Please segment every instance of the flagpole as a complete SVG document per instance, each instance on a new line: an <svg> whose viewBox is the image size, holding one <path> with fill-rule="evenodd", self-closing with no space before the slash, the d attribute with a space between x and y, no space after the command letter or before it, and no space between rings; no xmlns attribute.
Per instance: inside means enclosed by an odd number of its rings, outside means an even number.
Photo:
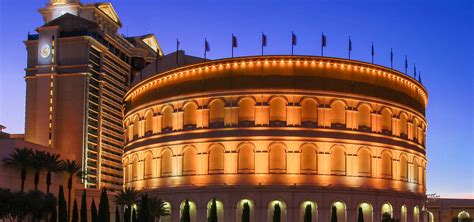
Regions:
<svg viewBox="0 0 474 222"><path fill-rule="evenodd" d="M405 74L409 74L407 72L408 64L407 57L405 54Z"/></svg>
<svg viewBox="0 0 474 222"><path fill-rule="evenodd" d="M391 47L390 58L391 69L393 69L393 50Z"/></svg>
<svg viewBox="0 0 474 222"><path fill-rule="evenodd" d="M374 62L374 46L372 41L371 55L372 57L372 65Z"/></svg>
<svg viewBox="0 0 474 222"><path fill-rule="evenodd" d="M414 62L414 78L416 81L416 76L417 74L416 69L416 65Z"/></svg>
<svg viewBox="0 0 474 222"><path fill-rule="evenodd" d="M292 30L292 34L291 49L291 55L295 54L294 53L294 39L293 41L294 36L294 32Z"/></svg>
<svg viewBox="0 0 474 222"><path fill-rule="evenodd" d="M233 57L234 52L233 54L234 48L234 36L232 32L232 36L231 49L231 56L233 59L234 55Z"/></svg>
<svg viewBox="0 0 474 222"><path fill-rule="evenodd" d="M207 40L205 37L205 44L204 57L205 61L207 58Z"/></svg>
<svg viewBox="0 0 474 222"><path fill-rule="evenodd" d="M352 45L351 38L349 35L349 46L348 57L349 61L351 59L351 55Z"/></svg>
<svg viewBox="0 0 474 222"><path fill-rule="evenodd" d="M263 39L264 37L263 38L264 34L262 31L261 40L261 55L263 56L264 51L263 53L264 48L263 50L264 47L264 43L263 45L264 41Z"/></svg>
<svg viewBox="0 0 474 222"><path fill-rule="evenodd" d="M176 65L178 68L179 64L179 57L178 59L179 46L180 42L179 44L179 40L177 37L176 52Z"/></svg>
<svg viewBox="0 0 474 222"><path fill-rule="evenodd" d="M324 38L324 34L322 31L322 38L321 42L322 40L321 45L321 56L324 56L323 52Z"/></svg>

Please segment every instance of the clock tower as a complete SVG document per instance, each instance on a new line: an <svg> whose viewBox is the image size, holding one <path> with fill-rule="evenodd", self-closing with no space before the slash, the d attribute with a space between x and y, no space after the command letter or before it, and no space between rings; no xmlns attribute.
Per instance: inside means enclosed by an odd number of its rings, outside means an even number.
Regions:
<svg viewBox="0 0 474 222"><path fill-rule="evenodd" d="M122 187L122 156L124 143L122 115L122 98L130 86L133 74L140 72L142 67L156 60L162 53L153 34L127 38L117 33L122 25L118 16L110 3L101 3L83 4L76 0L50 0L46 7L39 10L44 19L44 24L36 29L37 34L28 35L28 39L25 43L28 53L28 60L26 69L26 103L25 140L71 154L82 166L82 170L88 174L83 181L84 187L118 189Z"/></svg>

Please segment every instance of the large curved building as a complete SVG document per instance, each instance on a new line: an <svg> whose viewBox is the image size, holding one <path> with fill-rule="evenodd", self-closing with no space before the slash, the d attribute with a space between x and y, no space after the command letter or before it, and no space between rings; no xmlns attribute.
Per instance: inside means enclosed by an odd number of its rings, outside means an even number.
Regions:
<svg viewBox="0 0 474 222"><path fill-rule="evenodd" d="M125 186L147 191L166 200L170 204L172 215L161 221L178 221L185 201L190 202L191 222L206 221L212 200L217 199L218 221L242 221L243 205L250 206L250 222L272 221L275 207L280 206L282 222L300 222L310 210L312 221L324 222L337 215L337 221L356 221L361 211L366 222L380 221L384 213L403 222L422 221L425 209L425 191L426 151L425 146L427 91L417 80L392 69L359 61L313 56L259 56L223 59L203 62L166 71L147 78L130 89L125 96L124 119L126 142L123 158Z"/></svg>

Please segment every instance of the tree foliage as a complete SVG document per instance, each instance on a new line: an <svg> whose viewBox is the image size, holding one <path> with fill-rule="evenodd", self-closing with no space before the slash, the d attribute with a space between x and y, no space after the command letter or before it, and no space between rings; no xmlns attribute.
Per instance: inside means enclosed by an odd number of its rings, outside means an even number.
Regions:
<svg viewBox="0 0 474 222"><path fill-rule="evenodd" d="M98 215L96 205L94 199L92 199L91 208L91 222L98 222Z"/></svg>
<svg viewBox="0 0 474 222"><path fill-rule="evenodd" d="M250 222L250 206L248 202L246 202L243 204L242 221L243 222Z"/></svg>
<svg viewBox="0 0 474 222"><path fill-rule="evenodd" d="M188 199L186 199L181 214L181 222L190 222L191 218L190 220L190 205Z"/></svg>
<svg viewBox="0 0 474 222"><path fill-rule="evenodd" d="M218 221L217 212L217 203L215 198L213 198L212 201L209 211L209 213L208 222L216 222Z"/></svg>
<svg viewBox="0 0 474 222"><path fill-rule="evenodd" d="M74 201L72 215L72 220L70 221L74 222L78 222L79 220L79 214L78 209L77 202L75 199Z"/></svg>
<svg viewBox="0 0 474 222"><path fill-rule="evenodd" d="M58 221L61 222L67 222L67 208L65 199L64 194L63 186L61 185L59 189L58 200Z"/></svg>
<svg viewBox="0 0 474 222"><path fill-rule="evenodd" d="M159 219L158 221L163 217L169 216L171 212L167 203L161 199L157 197L149 197L148 201L150 216L153 220L153 218L157 218Z"/></svg>
<svg viewBox="0 0 474 222"><path fill-rule="evenodd" d="M120 218L120 214L119 209L117 204L115 211L115 222L121 222Z"/></svg>
<svg viewBox="0 0 474 222"><path fill-rule="evenodd" d="M307 204L305 208L304 217L304 222L312 222L312 208L311 204Z"/></svg>
<svg viewBox="0 0 474 222"><path fill-rule="evenodd" d="M108 197L107 192L105 188L103 188L101 192L99 207L98 213L98 217L99 221L105 221L109 222L110 220L110 213Z"/></svg>
<svg viewBox="0 0 474 222"><path fill-rule="evenodd" d="M80 217L80 221L83 222L87 222L87 202L86 189L84 189L82 195L81 202Z"/></svg>
<svg viewBox="0 0 474 222"><path fill-rule="evenodd" d="M141 222L150 222L150 217L148 201L148 196L149 195L145 194L141 196L140 209L139 207L138 217L138 221Z"/></svg>
<svg viewBox="0 0 474 222"><path fill-rule="evenodd" d="M356 221L360 222L364 222L364 218L363 211L362 207L359 207L358 210L358 220Z"/></svg>
<svg viewBox="0 0 474 222"><path fill-rule="evenodd" d="M337 208L334 206L332 206L331 211L331 222L336 222L338 221L337 216Z"/></svg>
<svg viewBox="0 0 474 222"><path fill-rule="evenodd" d="M24 193L24 186L27 174L27 170L31 165L31 160L33 153L32 149L26 148L15 148L13 153L9 154L11 155L3 160L6 165L16 167L20 169L20 174L21 184L20 191Z"/></svg>
<svg viewBox="0 0 474 222"><path fill-rule="evenodd" d="M273 222L280 222L281 220L281 208L279 204L280 203L276 203L277 204L274 204L273 220Z"/></svg>

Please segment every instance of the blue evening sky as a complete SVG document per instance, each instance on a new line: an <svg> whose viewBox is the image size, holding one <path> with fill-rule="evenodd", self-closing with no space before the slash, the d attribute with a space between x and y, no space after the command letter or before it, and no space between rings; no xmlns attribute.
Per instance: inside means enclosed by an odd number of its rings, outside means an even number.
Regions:
<svg viewBox="0 0 474 222"><path fill-rule="evenodd" d="M394 49L396 68L402 71L404 54L408 55L411 75L414 61L422 74L422 80L429 92L427 149L429 162L427 180L429 193L438 193L445 197L454 196L474 196L473 86L474 36L474 4L472 0L456 1L410 1L394 0L384 1L368 0L362 1L244 0L240 1L232 0L111 0L124 25L120 32L130 35L139 35L147 33L155 33L165 53L175 51L176 37L180 38L181 46L188 54L203 56L203 38L207 38L211 47L208 58L230 57L230 37L233 32L238 38L239 47L235 51L236 56L260 54L260 34L264 31L268 38L267 54L289 54L291 49L291 31L295 32L299 39L294 54L319 55L321 31L326 34L328 44L324 55L346 58L348 36L352 37L353 46L352 59L370 61L370 44L374 42L376 63L388 66L390 48ZM32 32L43 23L37 9L45 5L48 0L0 0L0 89L0 124L8 127L6 132L19 133L24 131L25 84L23 76L26 63L26 50L22 41L26 39L28 31Z"/></svg>

